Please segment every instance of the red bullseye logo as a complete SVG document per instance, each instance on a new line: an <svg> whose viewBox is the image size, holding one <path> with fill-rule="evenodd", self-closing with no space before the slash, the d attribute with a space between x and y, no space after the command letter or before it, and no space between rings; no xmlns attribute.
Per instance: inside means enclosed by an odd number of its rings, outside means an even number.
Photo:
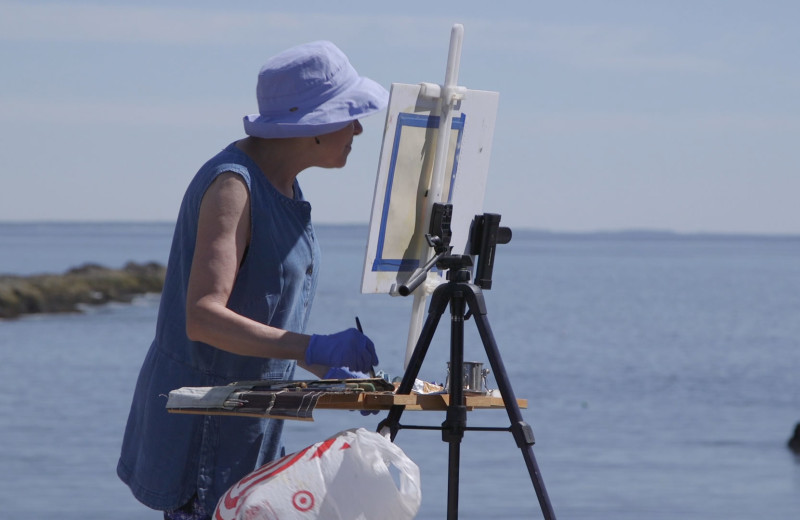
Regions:
<svg viewBox="0 0 800 520"><path fill-rule="evenodd" d="M297 492L293 495L292 502L293 506L299 511L304 512L311 510L314 506L314 497L310 492L303 490Z"/></svg>

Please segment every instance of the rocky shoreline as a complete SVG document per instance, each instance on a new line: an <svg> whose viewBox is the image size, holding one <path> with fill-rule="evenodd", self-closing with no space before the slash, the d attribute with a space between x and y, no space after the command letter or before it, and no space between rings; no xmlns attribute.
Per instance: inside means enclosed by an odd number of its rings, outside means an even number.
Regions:
<svg viewBox="0 0 800 520"><path fill-rule="evenodd" d="M63 274L45 274L26 276L0 275L0 318L15 318L26 314L80 312L81 306L88 305L97 305L113 302L130 302L135 296L147 293L160 293L163 288L166 267L156 263L139 264L130 262L121 269L111 269L95 264L86 264L69 270Z"/></svg>

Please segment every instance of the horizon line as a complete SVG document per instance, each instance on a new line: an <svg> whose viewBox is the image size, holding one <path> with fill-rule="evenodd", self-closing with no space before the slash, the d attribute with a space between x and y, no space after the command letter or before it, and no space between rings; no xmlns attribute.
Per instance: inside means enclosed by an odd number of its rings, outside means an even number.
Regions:
<svg viewBox="0 0 800 520"><path fill-rule="evenodd" d="M598 229L586 230L553 229L531 226L506 226L516 231L546 235L596 236L607 235L638 237L728 237L789 238L800 239L800 232L734 231L681 231L669 229L638 227ZM104 220L90 219L74 219L10 220L0 219L0 225L168 225L173 226L176 221L159 219L149 220L109 219ZM357 222L350 222L314 222L315 227L331 226L348 227L369 227L369 221Z"/></svg>

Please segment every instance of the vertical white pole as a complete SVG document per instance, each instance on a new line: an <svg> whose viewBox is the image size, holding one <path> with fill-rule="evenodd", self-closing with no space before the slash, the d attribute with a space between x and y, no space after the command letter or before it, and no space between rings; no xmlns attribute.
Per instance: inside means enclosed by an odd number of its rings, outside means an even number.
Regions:
<svg viewBox="0 0 800 520"><path fill-rule="evenodd" d="M457 86L464 29L462 24L456 24L452 26L445 79L435 111L440 117L430 188L425 203L425 212L423 216L423 229L428 231L430 224L430 217L434 203L442 202L442 196L444 172L447 162L453 115L451 108L454 102L453 95L453 89ZM426 300L431 291L430 284L423 283L415 290L405 359L406 369L411 357L422 328ZM428 247L423 247L420 257L420 265L424 265L433 255L432 249Z"/></svg>

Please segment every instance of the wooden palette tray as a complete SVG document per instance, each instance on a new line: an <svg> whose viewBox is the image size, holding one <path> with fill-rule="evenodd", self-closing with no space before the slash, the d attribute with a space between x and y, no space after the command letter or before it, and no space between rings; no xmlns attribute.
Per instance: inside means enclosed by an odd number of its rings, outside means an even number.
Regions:
<svg viewBox="0 0 800 520"><path fill-rule="evenodd" d="M393 385L379 378L370 379L294 381L260 381L239 383L218 387L187 387L170 392L167 409L170 413L267 417L301 420L312 420L313 409L372 410L389 410L392 406L401 405L412 411L445 411L450 401L450 394L395 394ZM502 398L489 395L464 392L465 404L467 410L501 408L505 406ZM516 399L519 408L527 408L527 399Z"/></svg>

